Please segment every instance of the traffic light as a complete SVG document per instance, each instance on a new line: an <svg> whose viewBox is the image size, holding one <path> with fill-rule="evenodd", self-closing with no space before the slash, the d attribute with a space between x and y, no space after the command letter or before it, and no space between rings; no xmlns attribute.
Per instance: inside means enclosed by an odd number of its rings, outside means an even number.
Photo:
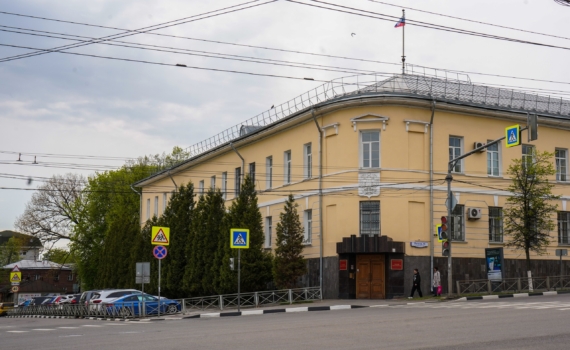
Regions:
<svg viewBox="0 0 570 350"><path fill-rule="evenodd" d="M230 258L229 261L230 259L230 270L233 270L231 271L235 270L234 265L234 258Z"/></svg>
<svg viewBox="0 0 570 350"><path fill-rule="evenodd" d="M442 243L442 256L450 256L450 245L449 241L450 233L450 224L449 217L447 216L442 216L441 219L441 232L440 236Z"/></svg>

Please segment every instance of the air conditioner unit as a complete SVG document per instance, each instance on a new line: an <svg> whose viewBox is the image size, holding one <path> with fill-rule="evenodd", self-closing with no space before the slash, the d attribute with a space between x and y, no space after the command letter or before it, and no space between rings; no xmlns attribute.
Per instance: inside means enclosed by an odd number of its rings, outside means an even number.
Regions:
<svg viewBox="0 0 570 350"><path fill-rule="evenodd" d="M483 146L484 145L486 144L482 142L474 142L474 149L476 149ZM479 150L480 153L485 152L485 149L481 149L482 150Z"/></svg>
<svg viewBox="0 0 570 350"><path fill-rule="evenodd" d="M468 219L481 219L482 215L482 210L479 208L468 208Z"/></svg>

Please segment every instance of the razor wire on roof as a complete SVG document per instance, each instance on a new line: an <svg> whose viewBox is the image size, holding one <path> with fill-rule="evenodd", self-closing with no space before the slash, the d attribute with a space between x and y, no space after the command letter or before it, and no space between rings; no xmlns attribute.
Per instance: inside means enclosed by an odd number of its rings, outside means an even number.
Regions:
<svg viewBox="0 0 570 350"><path fill-rule="evenodd" d="M222 145L227 144L294 114L308 109L324 102L352 96L368 96L392 94L426 97L445 102L466 104L484 107L500 108L517 112L546 114L570 119L570 100L511 89L498 88L482 85L472 84L468 75L456 72L431 69L419 66L408 65L407 70L408 74L397 74L385 79L387 73L376 73L350 76L334 79L284 103L274 107L245 121L231 127L203 141L197 143L185 149L187 157L173 165L161 168L159 172L172 168L186 161Z"/></svg>

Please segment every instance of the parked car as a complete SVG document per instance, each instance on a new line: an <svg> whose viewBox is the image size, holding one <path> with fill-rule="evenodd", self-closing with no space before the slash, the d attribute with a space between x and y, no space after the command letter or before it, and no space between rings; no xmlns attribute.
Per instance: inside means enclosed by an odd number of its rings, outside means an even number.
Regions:
<svg viewBox="0 0 570 350"><path fill-rule="evenodd" d="M53 305L55 301L58 297L57 296L54 296L46 298L42 303L41 301L41 305Z"/></svg>
<svg viewBox="0 0 570 350"><path fill-rule="evenodd" d="M91 291L86 291L81 294L79 301L80 304L84 304L87 305L90 301L95 293L97 293L101 291L99 290L89 290Z"/></svg>
<svg viewBox="0 0 570 350"><path fill-rule="evenodd" d="M52 299L54 297L49 297L41 296L39 297L33 297L30 305L42 305L43 302L48 299Z"/></svg>
<svg viewBox="0 0 570 350"><path fill-rule="evenodd" d="M10 310L14 308L14 303L10 302L4 302L0 303L0 316L4 316L7 314L8 310Z"/></svg>
<svg viewBox="0 0 570 350"><path fill-rule="evenodd" d="M108 303L114 300L127 295L136 294L142 294L142 292L138 290L134 289L110 289L108 290L104 290L94 293L89 303L97 304L101 304Z"/></svg>
<svg viewBox="0 0 570 350"><path fill-rule="evenodd" d="M82 294L74 294L72 300L71 298L70 304L74 304L74 305L79 303L80 298Z"/></svg>
<svg viewBox="0 0 570 350"><path fill-rule="evenodd" d="M24 301L19 304L18 303L18 307L23 307L21 308L29 306L33 303L33 299L28 299Z"/></svg>
<svg viewBox="0 0 570 350"><path fill-rule="evenodd" d="M61 297L54 302L57 304L61 304L59 305L66 304L70 304L71 302L75 297L76 296L71 294L69 295L65 295L59 296Z"/></svg>
<svg viewBox="0 0 570 350"><path fill-rule="evenodd" d="M158 297L146 294L134 294L132 295L128 295L117 299L104 305L109 313L118 314L122 316L137 316L141 313L143 305L143 299L144 301L144 307L146 315L158 314L159 301ZM180 302L162 297L160 299L160 310L161 314L173 314L181 311L181 306Z"/></svg>

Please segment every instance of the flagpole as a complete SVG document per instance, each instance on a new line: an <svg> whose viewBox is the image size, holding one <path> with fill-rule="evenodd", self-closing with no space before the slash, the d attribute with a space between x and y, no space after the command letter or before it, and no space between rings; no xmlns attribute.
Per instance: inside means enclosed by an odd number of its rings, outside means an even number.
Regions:
<svg viewBox="0 0 570 350"><path fill-rule="evenodd" d="M402 39L402 74L405 74L405 25L403 25L402 28L402 34L403 32ZM406 10L402 9L402 13L403 13L402 17L404 20L405 22L405 11Z"/></svg>

